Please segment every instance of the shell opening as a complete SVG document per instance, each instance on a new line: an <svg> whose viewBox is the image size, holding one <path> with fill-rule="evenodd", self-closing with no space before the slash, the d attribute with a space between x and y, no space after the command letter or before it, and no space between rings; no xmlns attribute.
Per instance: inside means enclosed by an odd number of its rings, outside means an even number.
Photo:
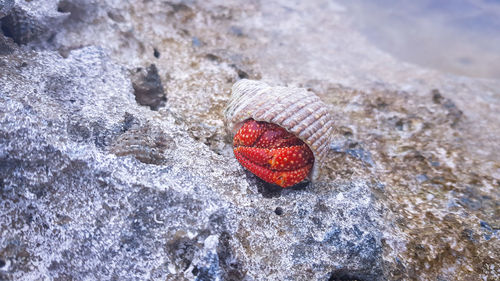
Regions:
<svg viewBox="0 0 500 281"><path fill-rule="evenodd" d="M289 132L284 128L275 124L263 121L258 121L251 119L247 119L241 126L235 135L233 141L233 147L234 153L237 159L244 167L263 180L270 183L276 184L282 187L288 187L299 183L310 176L315 161L313 153L309 146L296 136Z"/></svg>
<svg viewBox="0 0 500 281"><path fill-rule="evenodd" d="M263 82L243 79L237 82L233 85L231 98L225 112L226 124L233 135L237 133L246 121L250 119L272 123L277 125L291 133L304 142L313 153L315 161L313 166L308 176L313 181L319 176L319 167L323 159L327 154L329 145L332 141L333 125L333 120L326 105L312 92L302 88L290 87L273 87Z"/></svg>

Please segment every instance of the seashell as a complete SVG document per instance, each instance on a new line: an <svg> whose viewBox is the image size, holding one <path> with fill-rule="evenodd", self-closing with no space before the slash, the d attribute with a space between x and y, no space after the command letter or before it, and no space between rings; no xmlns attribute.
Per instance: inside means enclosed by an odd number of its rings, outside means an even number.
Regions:
<svg viewBox="0 0 500 281"><path fill-rule="evenodd" d="M118 156L132 156L142 163L160 165L164 164L168 159L170 151L175 150L176 146L175 141L168 135L163 132L157 127L152 127L149 123L144 125L134 124L132 128L126 128L126 131L115 139L110 146L110 152ZM137 120L132 116L127 114L125 121L136 122Z"/></svg>
<svg viewBox="0 0 500 281"><path fill-rule="evenodd" d="M237 133L246 121L252 119L256 121L262 121L275 124L292 134L305 143L309 147L313 154L315 160L308 176L311 181L318 179L320 167L328 151L329 146L332 141L332 135L334 130L332 118L325 104L314 93L302 88L290 87L272 87L263 82L244 79L234 84L232 88L232 95L229 103L225 111L226 124L233 135Z"/></svg>

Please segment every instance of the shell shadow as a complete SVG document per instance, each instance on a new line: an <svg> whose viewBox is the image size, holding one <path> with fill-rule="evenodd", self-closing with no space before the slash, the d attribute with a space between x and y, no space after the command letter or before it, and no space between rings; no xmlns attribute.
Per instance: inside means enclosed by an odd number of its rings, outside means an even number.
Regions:
<svg viewBox="0 0 500 281"><path fill-rule="evenodd" d="M258 192L265 198L269 199L270 198L276 198L292 193L299 191L305 190L310 183L311 182L307 180L290 187L283 188L275 184L268 183L247 171L247 177L248 177L253 179L257 187Z"/></svg>

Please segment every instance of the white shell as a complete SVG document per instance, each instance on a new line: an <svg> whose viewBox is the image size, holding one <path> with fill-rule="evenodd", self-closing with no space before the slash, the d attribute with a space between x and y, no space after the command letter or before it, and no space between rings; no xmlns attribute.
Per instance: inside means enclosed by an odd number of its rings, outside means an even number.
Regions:
<svg viewBox="0 0 500 281"><path fill-rule="evenodd" d="M309 178L313 181L317 178L320 166L328 151L328 147L332 141L333 132L334 130L332 118L325 104L314 93L302 88L290 87L272 87L263 82L243 79L233 85L231 99L226 109L225 113L226 123L234 136L245 120L252 118L257 121L264 121L276 124L284 128L299 138L307 144L313 152L315 159L314 165Z"/></svg>

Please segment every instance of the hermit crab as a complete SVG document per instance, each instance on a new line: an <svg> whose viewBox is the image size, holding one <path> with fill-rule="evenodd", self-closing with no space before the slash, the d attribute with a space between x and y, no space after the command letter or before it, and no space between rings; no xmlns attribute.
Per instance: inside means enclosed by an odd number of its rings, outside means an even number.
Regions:
<svg viewBox="0 0 500 281"><path fill-rule="evenodd" d="M243 79L233 85L231 99L225 111L226 124L233 135L233 149L236 159L247 169L263 180L284 187L292 186L308 178L313 182L318 176L319 168L328 150L333 131L333 122L325 104L312 92L302 88L288 87L272 87L263 82Z"/></svg>

